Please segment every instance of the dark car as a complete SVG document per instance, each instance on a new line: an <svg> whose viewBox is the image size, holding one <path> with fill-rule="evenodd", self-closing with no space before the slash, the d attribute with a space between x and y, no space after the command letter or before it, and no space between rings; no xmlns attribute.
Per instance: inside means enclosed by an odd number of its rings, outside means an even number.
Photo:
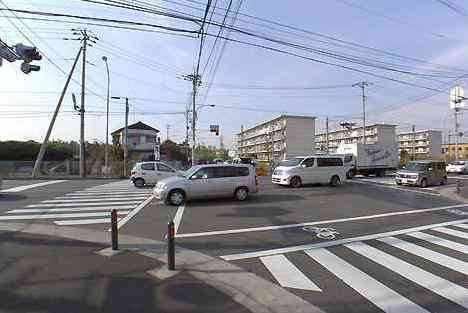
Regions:
<svg viewBox="0 0 468 313"><path fill-rule="evenodd" d="M418 161L410 161L409 163L396 173L395 180L397 185L412 185L419 186L423 188L429 185L443 185L447 183L447 178L446 165L444 161L432 160L422 160Z"/></svg>

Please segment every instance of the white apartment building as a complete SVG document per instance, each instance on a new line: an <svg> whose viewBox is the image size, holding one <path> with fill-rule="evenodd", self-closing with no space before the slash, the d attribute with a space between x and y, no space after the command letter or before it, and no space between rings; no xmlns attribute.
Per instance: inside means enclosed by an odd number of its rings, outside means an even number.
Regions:
<svg viewBox="0 0 468 313"><path fill-rule="evenodd" d="M442 132L435 130L422 130L420 131L415 131L400 133L397 136L399 151L406 150L409 155L424 156L436 157L440 157L442 152Z"/></svg>
<svg viewBox="0 0 468 313"><path fill-rule="evenodd" d="M277 161L301 155L309 155L314 153L315 149L314 141L315 127L315 118L310 116L281 115L280 116L247 129L241 128L241 132L236 135L237 156L242 157L252 157L262 162L266 162Z"/></svg>
<svg viewBox="0 0 468 313"><path fill-rule="evenodd" d="M349 129L345 128L338 130L329 131L328 136L328 145L329 153L335 153L340 144L351 143L357 143L362 142L363 132L363 127L354 127ZM366 143L370 144L379 142L386 143L395 142L396 134L396 125L386 124L374 124L366 126ZM327 138L326 133L320 133L315 136L316 151L327 151Z"/></svg>

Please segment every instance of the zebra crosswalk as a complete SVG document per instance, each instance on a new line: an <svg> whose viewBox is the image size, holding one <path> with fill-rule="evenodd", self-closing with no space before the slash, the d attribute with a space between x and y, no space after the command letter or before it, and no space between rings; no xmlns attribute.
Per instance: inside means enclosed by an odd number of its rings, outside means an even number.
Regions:
<svg viewBox="0 0 468 313"><path fill-rule="evenodd" d="M310 292L312 299L330 294L337 294L336 302L346 298L346 294L357 295L365 302L376 309L370 312L401 312L410 313L447 312L468 312L468 224L459 223L445 227L437 227L421 231L363 241L357 241L329 247L310 249L280 254L254 257L252 261L264 268L259 273L269 273L268 277L283 287L306 290ZM436 308L432 307L438 298L443 304L438 303ZM343 307L338 305L335 312L343 312L337 308ZM331 279L341 283L331 283ZM342 286L338 291L336 286Z"/></svg>
<svg viewBox="0 0 468 313"><path fill-rule="evenodd" d="M151 193L151 189L137 189L127 181L119 181L88 188L81 190L69 193L65 195L42 201L40 203L32 204L20 209L14 209L7 211L4 215L0 215L0 221L20 221L33 220L50 221L59 226L102 224L108 224L110 221L110 213L111 209L116 209L119 221L127 215L135 208L149 197Z"/></svg>

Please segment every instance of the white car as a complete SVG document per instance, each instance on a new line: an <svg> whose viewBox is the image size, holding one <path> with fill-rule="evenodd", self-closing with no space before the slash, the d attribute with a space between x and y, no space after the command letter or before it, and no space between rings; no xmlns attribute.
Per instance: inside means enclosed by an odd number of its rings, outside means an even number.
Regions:
<svg viewBox="0 0 468 313"><path fill-rule="evenodd" d="M155 185L159 181L168 177L180 175L181 173L169 165L159 161L145 162L136 163L131 172L131 180L136 187L142 187L146 185Z"/></svg>
<svg viewBox="0 0 468 313"><path fill-rule="evenodd" d="M289 160L282 161L274 171L272 177L272 183L280 185L286 185L297 188L304 184L313 184L317 183L324 184L329 184L332 186L336 186L345 181L346 175L346 168L343 163L343 158L339 156L327 155L313 155L298 157Z"/></svg>
<svg viewBox="0 0 468 313"><path fill-rule="evenodd" d="M250 165L233 165L213 164L211 165L199 165L193 167L180 176L172 177L159 181L153 191L155 198L177 206L182 204L187 200L194 199L224 197L233 197L240 201L246 200L250 194L258 192L258 181L255 172L255 168Z"/></svg>
<svg viewBox="0 0 468 313"><path fill-rule="evenodd" d="M454 161L450 163L446 166L446 169L447 173L467 174L468 174L468 161L464 160L459 160L461 161Z"/></svg>

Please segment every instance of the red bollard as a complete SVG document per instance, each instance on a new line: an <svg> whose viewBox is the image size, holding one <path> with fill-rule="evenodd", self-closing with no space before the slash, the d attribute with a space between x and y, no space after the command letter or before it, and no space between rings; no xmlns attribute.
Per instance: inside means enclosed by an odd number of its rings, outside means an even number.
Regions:
<svg viewBox="0 0 468 313"><path fill-rule="evenodd" d="M175 226L173 221L171 220L168 224L167 237L168 243L167 262L168 266L168 270L175 270Z"/></svg>
<svg viewBox="0 0 468 313"><path fill-rule="evenodd" d="M112 250L118 250L118 237L117 218L117 210L113 209L112 211L111 209L111 236L112 246Z"/></svg>

